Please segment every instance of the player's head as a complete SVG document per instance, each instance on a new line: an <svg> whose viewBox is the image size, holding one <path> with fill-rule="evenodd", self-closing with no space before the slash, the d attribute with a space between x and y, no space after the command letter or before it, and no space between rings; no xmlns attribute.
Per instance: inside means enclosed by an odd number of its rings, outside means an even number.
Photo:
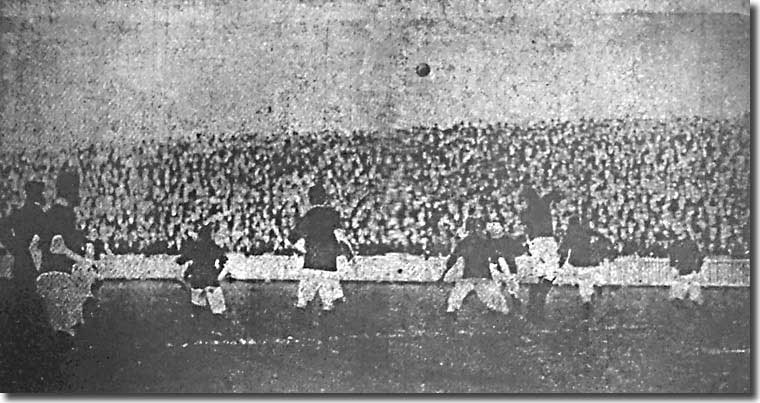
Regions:
<svg viewBox="0 0 760 403"><path fill-rule="evenodd" d="M37 181L30 181L25 184L24 188L26 195L26 199L34 203L42 203L43 199L44 183Z"/></svg>
<svg viewBox="0 0 760 403"><path fill-rule="evenodd" d="M674 235L678 238L682 238L687 236L688 235L686 227L683 223L679 222L675 222L672 226L672 230L673 234Z"/></svg>
<svg viewBox="0 0 760 403"><path fill-rule="evenodd" d="M501 238L504 234L504 228L502 224L500 222L496 221L492 221L486 224L486 230L489 235L493 238Z"/></svg>
<svg viewBox="0 0 760 403"><path fill-rule="evenodd" d="M523 201L530 202L539 199L539 196L537 192L531 184L526 178L521 187L520 195L520 199L525 200Z"/></svg>
<svg viewBox="0 0 760 403"><path fill-rule="evenodd" d="M469 217L466 222L465 228L468 233L475 234L482 234L485 226L484 221L481 217Z"/></svg>
<svg viewBox="0 0 760 403"><path fill-rule="evenodd" d="M326 203L327 199L327 193L325 189L321 183L317 183L308 190L308 196L310 204L314 205L318 205Z"/></svg>
<svg viewBox="0 0 760 403"><path fill-rule="evenodd" d="M206 240L211 239L213 232L213 224L209 223L201 227L198 232L198 238Z"/></svg>
<svg viewBox="0 0 760 403"><path fill-rule="evenodd" d="M553 204L557 204L561 203L564 199L564 195L559 191L560 190L554 189L548 193L545 197L546 201Z"/></svg>

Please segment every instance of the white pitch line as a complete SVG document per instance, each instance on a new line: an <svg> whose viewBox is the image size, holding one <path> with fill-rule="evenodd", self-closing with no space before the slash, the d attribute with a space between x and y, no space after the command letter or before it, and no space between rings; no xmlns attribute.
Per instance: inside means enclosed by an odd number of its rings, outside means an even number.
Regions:
<svg viewBox="0 0 760 403"><path fill-rule="evenodd" d="M713 355L736 354L750 354L751 349L747 348L731 349L707 348L703 348L702 351L709 355Z"/></svg>
<svg viewBox="0 0 760 403"><path fill-rule="evenodd" d="M321 340L312 338L300 339L289 337L287 338L276 338L272 339L256 340L252 338L197 340L193 342L176 343L167 343L166 348L181 348L183 349L194 346L255 346L278 345L323 345ZM727 349L729 348L699 348L698 351L708 355L750 354L751 350L747 348ZM369 338L368 334L360 335L347 335L346 338L356 339L359 338ZM398 334L385 335L390 339L403 337ZM340 339L336 336L331 336L328 340L336 341ZM442 333L435 333L434 336L438 336ZM379 333L377 336L382 337Z"/></svg>
<svg viewBox="0 0 760 403"><path fill-rule="evenodd" d="M166 343L166 348L186 348L194 346L255 346L278 345L323 345L323 340L314 338L307 338L301 339L291 336L283 338L270 338L257 340L253 338L215 339L199 340L175 343ZM335 335L327 337L327 341L338 341L342 339L368 339L372 337L391 339L413 338L425 336L434 338L444 336L451 335L451 332L443 332L439 331L427 332L419 330L411 332L399 332L384 334L379 332L372 335L366 333L362 334L351 334L339 336ZM747 348L730 349L726 348L698 348L698 351L710 355L739 354L749 354L751 350ZM647 329L647 327L627 326L613 326L601 328L590 328L594 331L607 330L638 330ZM541 329L537 333L546 334L553 334L572 331L574 329ZM463 330L458 330L455 334L467 336L484 335L490 334ZM491 335L505 335L511 333L507 331L497 331Z"/></svg>

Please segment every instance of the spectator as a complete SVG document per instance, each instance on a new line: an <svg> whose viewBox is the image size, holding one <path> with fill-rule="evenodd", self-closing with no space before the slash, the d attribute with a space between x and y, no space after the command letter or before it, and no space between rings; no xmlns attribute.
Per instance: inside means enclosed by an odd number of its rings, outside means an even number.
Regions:
<svg viewBox="0 0 760 403"><path fill-rule="evenodd" d="M184 234L208 218L220 226L219 241L236 251L246 253L284 253L282 246L306 196L301 189L314 180L312 173L317 166L325 172L326 187L347 202L337 209L345 217L371 188L388 189L373 193L356 211L346 233L361 253L409 252L436 255L447 255L471 211L498 215L507 227L516 223L516 200L519 177L530 175L541 194L560 189L566 196L553 213L561 227L571 214L582 214L599 231L610 229L610 239L622 254L662 255L648 233L665 219L699 229L695 240L707 253L747 257L749 242L748 223L749 213L749 128L743 120L691 118L655 122L619 119L539 122L522 125L503 123L479 127L463 123L450 128L420 127L395 132L389 141L372 133L283 133L273 138L245 133L194 136L120 144L98 143L76 145L62 152L41 148L3 149L0 165L0 214L5 217L21 204L26 179L52 183L57 170L71 154L80 176L82 201L75 210L86 234L93 232L116 253L168 253L180 249ZM49 202L54 200L51 186L43 196Z"/></svg>

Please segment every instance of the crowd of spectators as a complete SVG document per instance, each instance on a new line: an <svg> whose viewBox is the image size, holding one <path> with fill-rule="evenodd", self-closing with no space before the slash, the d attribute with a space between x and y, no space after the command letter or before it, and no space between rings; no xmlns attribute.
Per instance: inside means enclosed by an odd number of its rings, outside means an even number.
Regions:
<svg viewBox="0 0 760 403"><path fill-rule="evenodd" d="M0 151L0 216L22 203L24 182L36 178L48 183L47 200L52 201L53 182L61 166L68 162L80 170L82 203L77 210L80 225L90 238L103 240L114 253L176 253L184 239L203 223L214 222L216 242L229 250L249 254L290 253L288 238L297 218L308 209L306 191L317 180L322 180L346 223L346 232L360 254L399 252L431 256L446 255L461 232L467 216L480 215L501 222L510 234L520 231L517 196L521 179L528 177L543 194L557 189L565 197L553 207L560 234L571 214L581 214L592 228L607 236L619 254L664 257L673 223L687 224L698 243L708 255L749 256L750 126L745 120L715 120L698 118L658 120L622 119L538 122L526 124L462 124L447 128L421 127L387 133L279 133L266 136L248 133L208 134L160 140L81 144L66 151L33 147Z"/></svg>

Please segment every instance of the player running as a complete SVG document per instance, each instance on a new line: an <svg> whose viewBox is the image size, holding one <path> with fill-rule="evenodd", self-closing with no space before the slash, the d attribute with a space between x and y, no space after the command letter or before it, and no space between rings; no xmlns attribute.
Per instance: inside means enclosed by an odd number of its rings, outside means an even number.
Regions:
<svg viewBox="0 0 760 403"><path fill-rule="evenodd" d="M454 313L461 309L464 300L473 290L489 309L507 314L509 309L506 299L501 292L501 283L493 279L490 271L489 258L493 257L492 241L485 236L483 220L479 218L469 218L466 225L467 236L457 244L446 262L446 267L438 281L442 282L448 272L461 256L464 260L463 278L456 280L447 302L447 313Z"/></svg>
<svg viewBox="0 0 760 403"><path fill-rule="evenodd" d="M38 181L30 181L25 186L26 199L22 207L0 222L0 241L11 254L14 259L12 270L12 282L14 291L18 296L14 299L20 303L26 301L30 298L35 298L35 283L40 267L40 259L36 252L42 252L39 248L30 251L30 247L33 243L37 244L47 231L46 226L46 215L42 207L44 200L43 194L44 184Z"/></svg>
<svg viewBox="0 0 760 403"><path fill-rule="evenodd" d="M212 238L212 225L205 225L198 233L197 240L187 244L188 246L181 251L181 255L176 259L176 263L181 265L191 262L189 266L185 268L181 274L182 279L191 287L191 303L198 314L208 305L213 315L222 315L227 309L223 290L220 284L229 274L226 264L227 258L224 250L215 243Z"/></svg>
<svg viewBox="0 0 760 403"><path fill-rule="evenodd" d="M59 174L56 180L56 199L46 215L47 231L41 242L41 246L43 253L42 271L47 272L55 271L67 273L72 273L72 267L76 262L66 255L51 253L50 248L53 236L60 235L68 249L80 255L84 255L89 242L81 231L77 229L75 208L80 204L80 182L78 174L69 171L66 165Z"/></svg>
<svg viewBox="0 0 760 403"><path fill-rule="evenodd" d="M697 278L704 260L704 256L697 244L690 235L683 224L678 223L674 226L673 230L677 238L671 245L668 250L670 265L674 270L669 296L670 301L681 301L686 299L687 297L700 306L703 302L700 284Z"/></svg>
<svg viewBox="0 0 760 403"><path fill-rule="evenodd" d="M559 266L563 268L562 276L571 279L571 284L578 286L583 305L585 319L589 319L592 311L592 298L595 292L595 287L600 284L601 280L598 267L601 262L594 250L592 243L592 237L606 239L602 234L584 225L579 217L574 215L569 219L566 234L559 247Z"/></svg>
<svg viewBox="0 0 760 403"><path fill-rule="evenodd" d="M538 284L531 286L529 294L529 315L532 320L537 321L543 320L546 298L558 273L559 265L558 245L554 235L549 197L541 198L532 186L525 184L520 194L521 199L526 202L527 208L521 213L521 219L527 230L528 244L530 254L533 258L533 274L538 280Z"/></svg>
<svg viewBox="0 0 760 403"><path fill-rule="evenodd" d="M36 280L37 291L44 301L50 324L55 330L65 332L73 336L77 326L83 323L87 317L93 314L97 298L94 293L102 283L95 259L99 257L98 253L102 252L102 248L95 248L96 243L86 239L83 233L77 228L75 208L80 202L80 176L66 164L59 173L55 185L56 200L46 214L46 230L40 240L42 273Z"/></svg>
<svg viewBox="0 0 760 403"><path fill-rule="evenodd" d="M305 254L303 268L297 294L297 308L304 309L319 293L322 303L323 311L332 311L336 301L343 300L344 296L337 271L337 255L345 255L350 262L354 255L349 243L341 229L341 218L337 210L327 205L327 192L321 184L316 184L309 189L308 193L309 203L313 206L299 221L291 240L297 240L296 247L301 253Z"/></svg>
<svg viewBox="0 0 760 403"><path fill-rule="evenodd" d="M491 238L492 246L492 253L491 262L499 265L504 275L502 279L510 296L513 307L518 307L523 304L518 295L519 288L518 275L518 268L516 262L516 257L527 253L524 240L517 237L514 238L504 233L504 229L500 222L489 222L486 227L488 233Z"/></svg>

